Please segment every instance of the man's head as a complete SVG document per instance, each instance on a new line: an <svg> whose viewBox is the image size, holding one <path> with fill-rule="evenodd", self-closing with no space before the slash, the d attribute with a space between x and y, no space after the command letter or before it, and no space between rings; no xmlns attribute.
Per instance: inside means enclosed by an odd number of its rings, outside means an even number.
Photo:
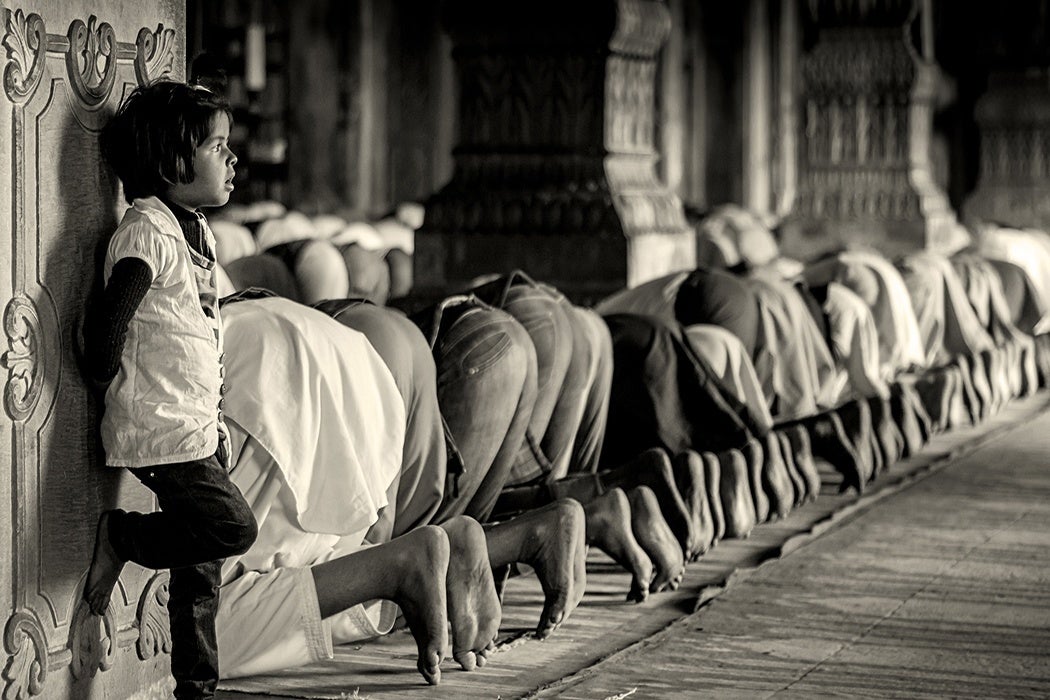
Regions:
<svg viewBox="0 0 1050 700"><path fill-rule="evenodd" d="M126 201L141 197L165 196L190 209L225 204L232 190L233 166L237 161L227 144L231 117L229 107L222 97L205 88L167 80L162 80L135 89L124 101L102 132L101 145L103 155L123 183Z"/></svg>

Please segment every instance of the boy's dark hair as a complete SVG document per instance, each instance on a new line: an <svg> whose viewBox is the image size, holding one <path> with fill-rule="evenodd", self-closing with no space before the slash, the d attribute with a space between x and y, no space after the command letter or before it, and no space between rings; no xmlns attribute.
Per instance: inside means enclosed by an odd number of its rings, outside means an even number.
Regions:
<svg viewBox="0 0 1050 700"><path fill-rule="evenodd" d="M196 149L210 133L212 118L222 112L232 119L229 105L223 97L203 87L163 79L135 89L124 101L102 131L100 143L103 156L123 183L125 198L129 203L136 198L162 195L172 183L190 183L195 177L193 160Z"/></svg>

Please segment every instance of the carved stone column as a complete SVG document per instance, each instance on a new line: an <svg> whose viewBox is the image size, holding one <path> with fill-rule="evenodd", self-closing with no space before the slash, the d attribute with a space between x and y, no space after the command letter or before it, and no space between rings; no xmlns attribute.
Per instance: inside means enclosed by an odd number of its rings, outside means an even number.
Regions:
<svg viewBox="0 0 1050 700"><path fill-rule="evenodd" d="M935 184L931 174L929 150L933 103L940 75L934 62L917 51L910 39L912 23L918 19L924 0L809 0L808 10L819 31L817 44L801 60L803 131L800 145L798 194L794 213L784 225L784 252L804 258L850 242L871 245L889 254L938 245L956 220L943 193Z"/></svg>
<svg viewBox="0 0 1050 700"><path fill-rule="evenodd" d="M981 136L979 181L977 188L963 206L966 220L996 222L1018 227L1030 227L1050 231L1050 68L1034 68L1026 71L1000 72L991 76L988 92L978 100L975 114Z"/></svg>
<svg viewBox="0 0 1050 700"><path fill-rule="evenodd" d="M26 700L34 698L160 697L170 695L167 575L132 566L125 567L103 616L91 615L82 597L100 511L115 507L141 511L156 508L154 496L119 470L105 467L97 443L97 407L82 379L73 348L74 329L83 318L86 298L94 282L98 247L112 233L124 208L112 173L101 161L97 137L123 97L135 87L163 76L183 78L186 17L184 2L126 3L116 0L4 0L0 13L0 301L3 333L0 345L0 528L5 533L0 544L0 698Z"/></svg>
<svg viewBox="0 0 1050 700"><path fill-rule="evenodd" d="M425 297L463 288L476 276L518 267L563 289L575 299L586 299L693 264L696 252L679 199L660 182L655 172L654 121L655 56L671 28L667 7L657 0L590 0L495 3L488 0L452 0L444 18L451 35L460 88L459 135L453 179L427 202L426 220L416 242L415 273L418 294Z"/></svg>

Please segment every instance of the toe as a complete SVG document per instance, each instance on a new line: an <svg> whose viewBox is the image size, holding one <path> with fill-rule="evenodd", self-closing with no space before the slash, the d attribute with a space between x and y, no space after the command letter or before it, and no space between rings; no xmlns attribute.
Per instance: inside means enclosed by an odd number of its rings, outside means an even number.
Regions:
<svg viewBox="0 0 1050 700"><path fill-rule="evenodd" d="M478 658L473 650L470 650L454 654L454 659L464 671L473 671L478 665Z"/></svg>

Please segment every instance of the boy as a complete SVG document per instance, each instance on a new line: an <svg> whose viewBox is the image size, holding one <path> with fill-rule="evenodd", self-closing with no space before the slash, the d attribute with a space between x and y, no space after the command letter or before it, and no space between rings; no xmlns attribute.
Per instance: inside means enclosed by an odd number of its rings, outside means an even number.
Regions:
<svg viewBox="0 0 1050 700"><path fill-rule="evenodd" d="M222 330L215 286L214 238L199 208L228 202L237 159L227 145L231 117L227 103L206 88L163 80L133 90L103 131L101 141L103 154L122 182L129 207L108 245L103 274L106 289L85 322L86 361L91 381L106 388L101 433L108 466L127 468L155 494L161 511L147 514L112 510L101 514L84 596L93 613L103 615L124 563L131 561L152 569L170 568L168 608L172 638L171 664L177 698L212 698L219 675L216 646L215 617L222 559L248 550L258 532L252 512L228 476L227 434L222 417L224 386Z"/></svg>

